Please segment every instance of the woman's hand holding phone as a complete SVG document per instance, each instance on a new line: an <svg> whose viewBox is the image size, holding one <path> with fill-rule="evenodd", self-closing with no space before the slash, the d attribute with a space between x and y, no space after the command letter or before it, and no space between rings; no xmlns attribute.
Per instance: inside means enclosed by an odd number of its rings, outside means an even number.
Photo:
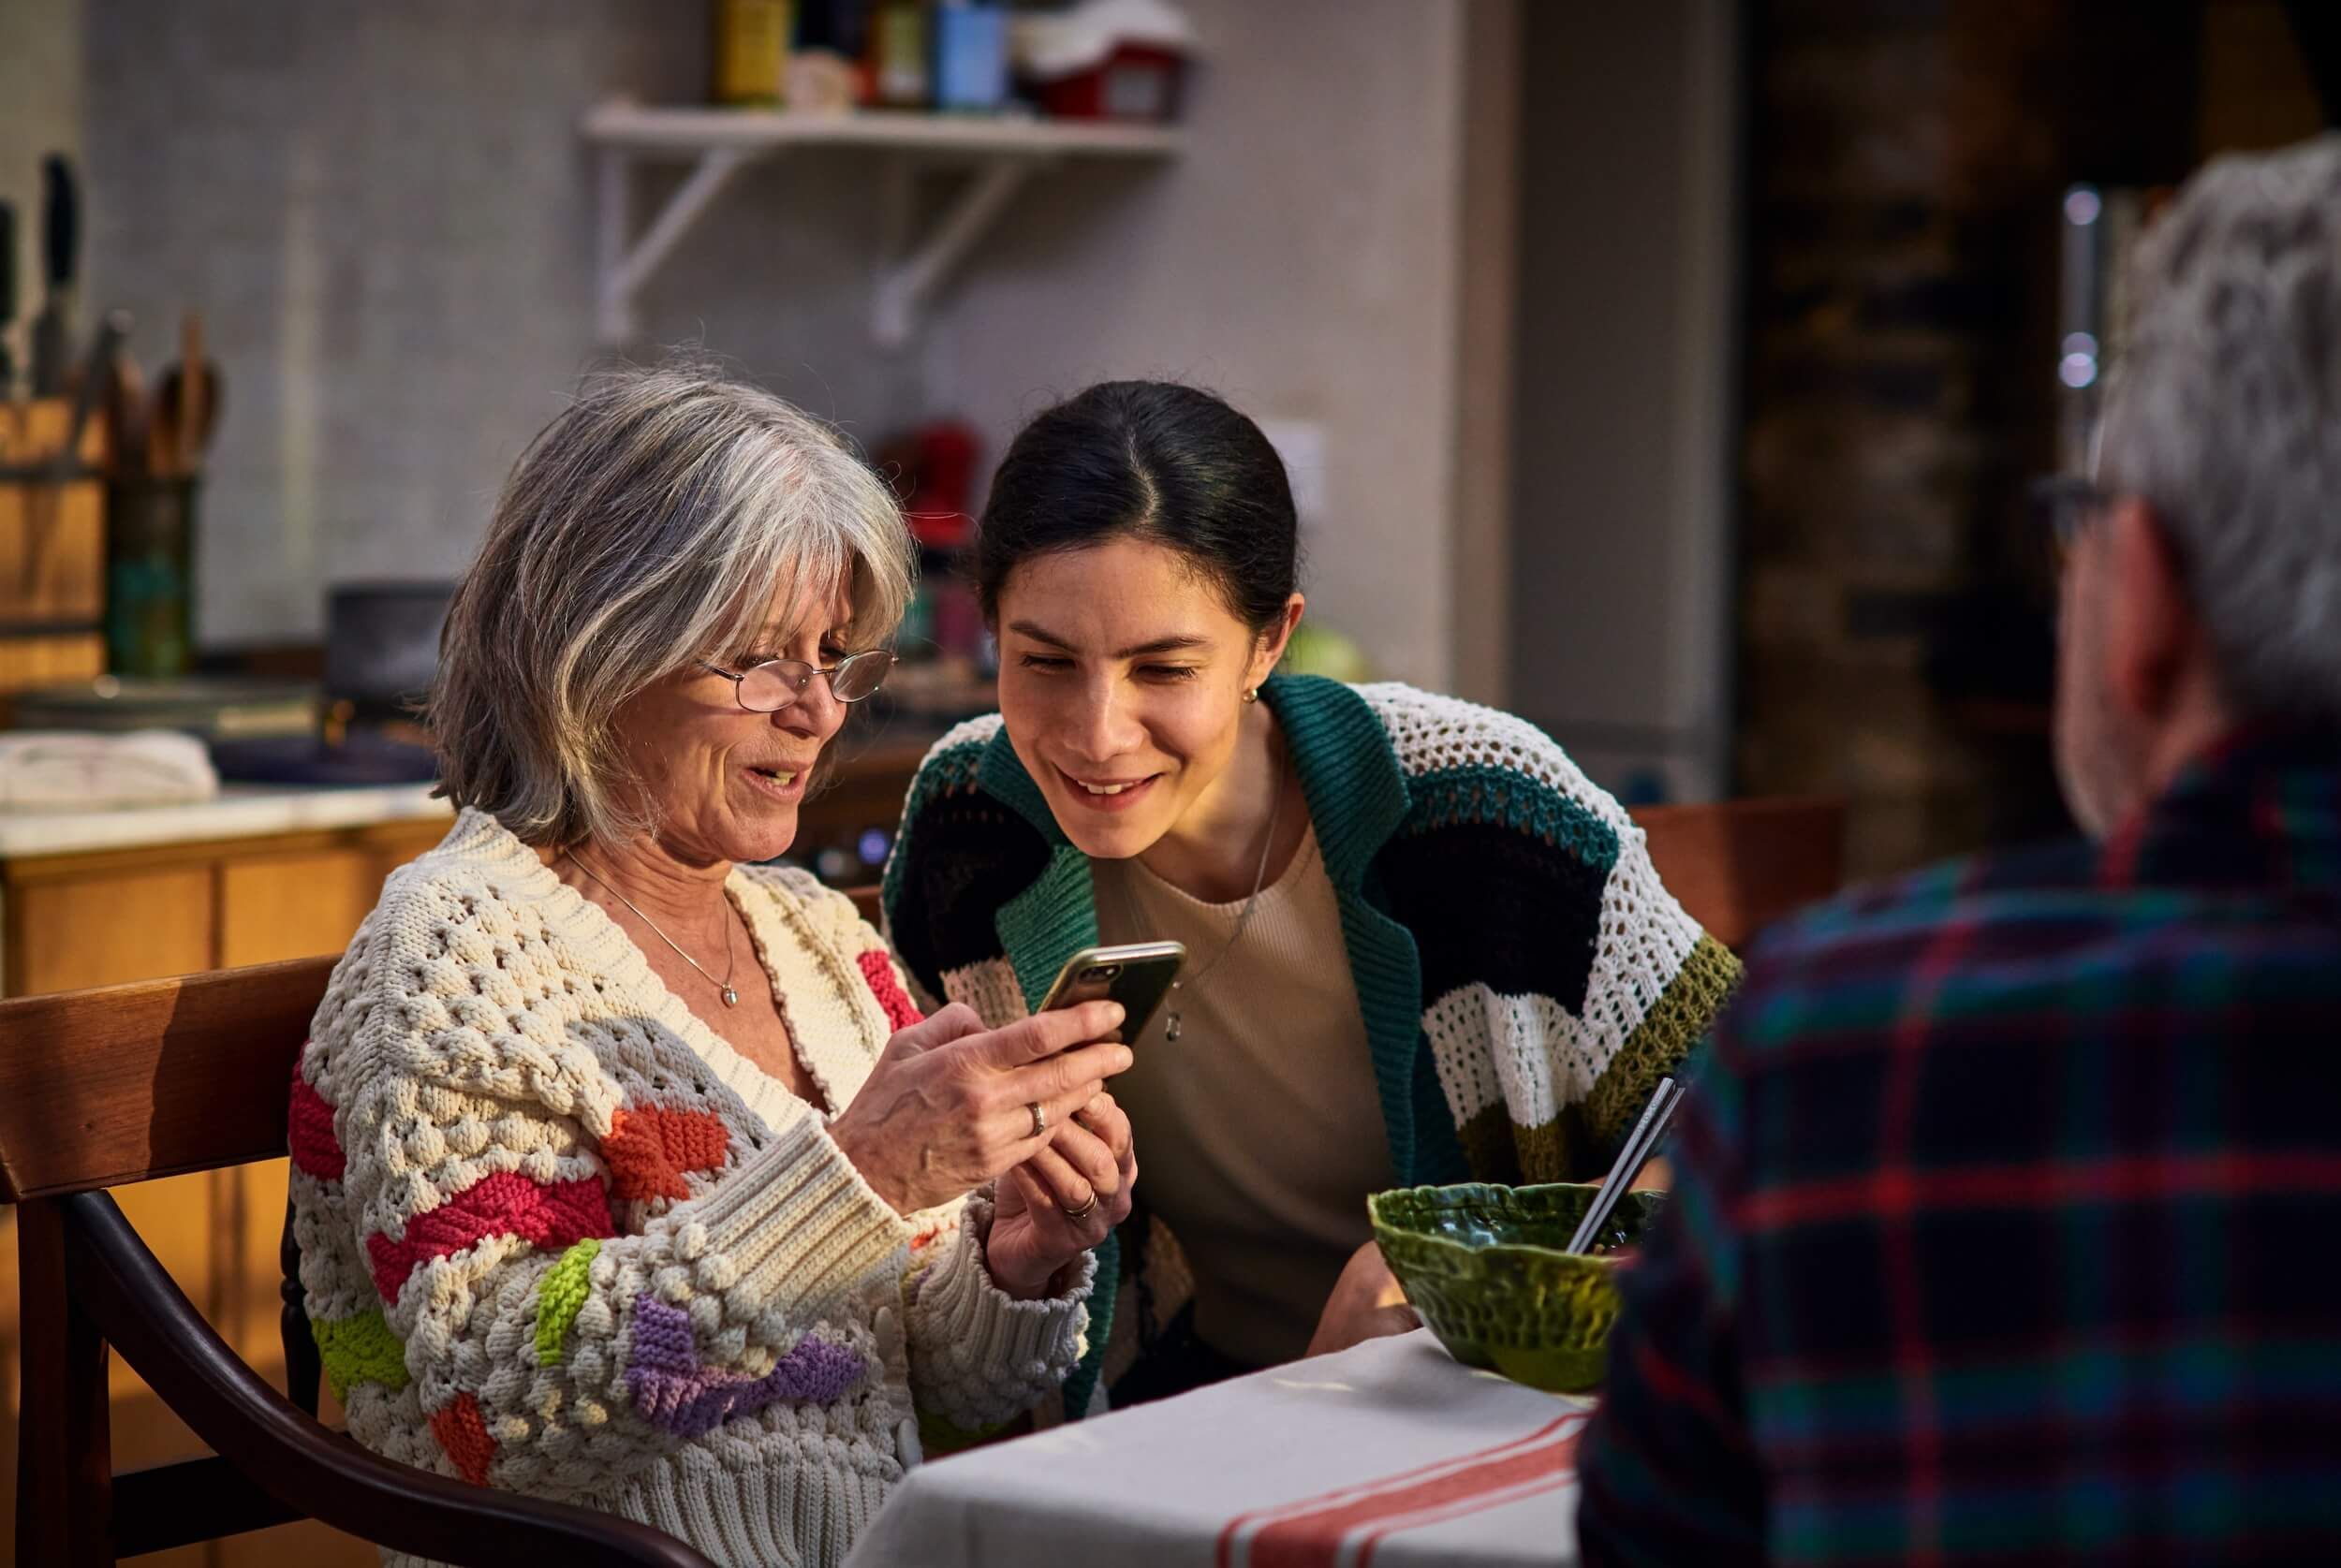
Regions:
<svg viewBox="0 0 2341 1568"><path fill-rule="evenodd" d="M1129 1215L1138 1171L1130 1123L1110 1092L1102 1092L1057 1129L1050 1144L1002 1176L995 1187L995 1208L986 1260L995 1283L1009 1295L1028 1300L1061 1292L1058 1275L1082 1253L1097 1245Z"/></svg>
<svg viewBox="0 0 2341 1568"><path fill-rule="evenodd" d="M832 1138L877 1193L905 1215L952 1201L1049 1149L1062 1130L1103 1093L1105 1080L1127 1069L1134 1058L1127 1047L1108 1039L1125 1019L1119 1004L1097 1002L1034 1015L988 1032L973 1009L957 1003L894 1034L856 1097L829 1127ZM1043 1129L1034 1132L1036 1105Z"/></svg>

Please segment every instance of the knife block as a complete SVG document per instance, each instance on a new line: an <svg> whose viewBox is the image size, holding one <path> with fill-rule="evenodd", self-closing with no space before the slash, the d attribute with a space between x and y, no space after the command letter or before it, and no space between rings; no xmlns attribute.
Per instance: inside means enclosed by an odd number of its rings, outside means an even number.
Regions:
<svg viewBox="0 0 2341 1568"><path fill-rule="evenodd" d="M0 694L93 677L105 671L106 496L100 471L106 459L103 432L94 418L86 424L76 461L60 472L52 471L71 424L71 404L65 399L0 403Z"/></svg>

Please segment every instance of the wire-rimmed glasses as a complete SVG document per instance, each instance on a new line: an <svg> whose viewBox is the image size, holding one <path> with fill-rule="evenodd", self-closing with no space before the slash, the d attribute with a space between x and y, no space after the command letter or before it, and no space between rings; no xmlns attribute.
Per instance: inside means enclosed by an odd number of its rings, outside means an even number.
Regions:
<svg viewBox="0 0 2341 1568"><path fill-rule="evenodd" d="M2035 479L2027 489L2027 501L2054 548L2059 564L2069 554L2087 524L2109 506L2112 497L2092 479L2078 475L2061 474Z"/></svg>
<svg viewBox="0 0 2341 1568"><path fill-rule="evenodd" d="M836 701L850 704L869 697L883 685L898 657L888 650L875 649L849 655L827 669L794 659L771 659L738 672L701 660L702 668L734 681L737 703L747 711L761 713L778 712L796 704L817 676L825 678Z"/></svg>

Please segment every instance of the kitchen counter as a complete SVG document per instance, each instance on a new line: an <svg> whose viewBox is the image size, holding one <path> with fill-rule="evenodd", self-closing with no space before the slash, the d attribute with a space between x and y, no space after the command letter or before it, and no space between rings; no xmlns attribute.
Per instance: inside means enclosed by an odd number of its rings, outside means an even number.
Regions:
<svg viewBox="0 0 2341 1568"><path fill-rule="evenodd" d="M323 787L230 784L210 800L184 804L62 812L0 812L0 857L71 854L314 830L366 827L383 823L452 817L449 801L431 799L431 784Z"/></svg>

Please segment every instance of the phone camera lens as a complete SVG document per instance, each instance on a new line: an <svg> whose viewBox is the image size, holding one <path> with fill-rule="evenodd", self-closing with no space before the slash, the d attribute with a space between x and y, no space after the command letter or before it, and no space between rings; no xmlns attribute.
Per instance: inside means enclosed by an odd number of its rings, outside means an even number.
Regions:
<svg viewBox="0 0 2341 1568"><path fill-rule="evenodd" d="M1109 982L1121 973L1123 967L1119 964L1093 965L1083 973L1083 980L1097 982Z"/></svg>

